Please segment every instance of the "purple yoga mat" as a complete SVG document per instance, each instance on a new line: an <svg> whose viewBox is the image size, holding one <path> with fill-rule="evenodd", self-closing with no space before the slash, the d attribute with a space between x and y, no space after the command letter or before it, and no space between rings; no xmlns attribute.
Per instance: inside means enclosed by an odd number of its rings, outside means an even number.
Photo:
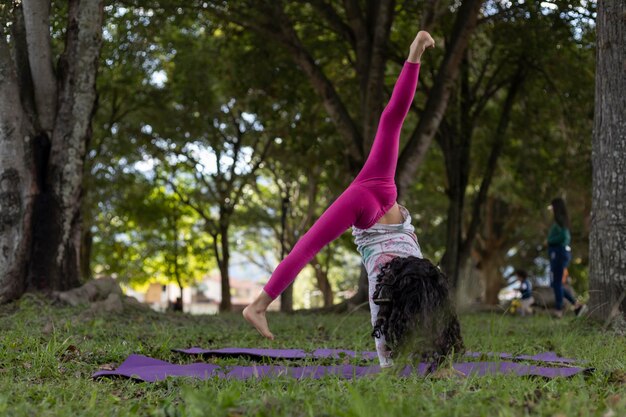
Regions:
<svg viewBox="0 0 626 417"><path fill-rule="evenodd" d="M199 355L225 357L238 357L243 356L258 359L266 358L273 359L299 359L314 358L318 359L329 358L341 358L342 356L355 357L359 356L364 359L371 360L378 358L376 352L366 351L359 353L351 350L339 349L319 349L308 353L300 349L268 349L246 348L205 349L196 347L185 349L171 349L175 352L191 355Z"/></svg>
<svg viewBox="0 0 626 417"><path fill-rule="evenodd" d="M195 347L187 349L172 349L172 351L191 355L199 355L225 357L237 357L244 356L256 359L266 358L273 359L299 359L314 358L318 359L327 358L339 358L344 355L350 357L358 357L369 360L377 359L377 352L369 351L365 351L358 353L352 350L338 349L318 349L310 353L300 349L272 349L238 348L206 349ZM574 359L560 357L554 352L545 352L533 355L514 355L507 353L498 353L490 352L486 353L474 352L467 352L466 356L474 358L479 358L484 357L514 360L530 360L539 362L558 363L568 364L578 362Z"/></svg>
<svg viewBox="0 0 626 417"><path fill-rule="evenodd" d="M465 356L476 358L487 357L497 357L502 359L521 360L530 360L539 362L571 364L579 361L575 359L559 357L555 352L548 351L548 352L539 353L534 355L514 355L507 353L487 352L489 353L473 352L467 352Z"/></svg>
<svg viewBox="0 0 626 417"><path fill-rule="evenodd" d="M192 377L204 380L216 377L242 380L252 378L275 377L284 375L298 379L306 378L317 379L330 375L347 379L380 373L380 366L357 366L349 365L292 367L267 365L253 366L221 366L212 364L198 363L183 365L174 364L140 355L130 355L116 370L108 371L104 370L94 373L92 377L96 378L108 376L121 376L147 382L153 382L176 376ZM510 362L470 362L454 364L455 369L467 375L479 375L510 374L519 376L532 375L550 378L559 377L569 377L582 372L587 369L576 367L546 367ZM399 375L408 376L415 373L425 375L429 366L425 364L420 364L417 369L406 367Z"/></svg>

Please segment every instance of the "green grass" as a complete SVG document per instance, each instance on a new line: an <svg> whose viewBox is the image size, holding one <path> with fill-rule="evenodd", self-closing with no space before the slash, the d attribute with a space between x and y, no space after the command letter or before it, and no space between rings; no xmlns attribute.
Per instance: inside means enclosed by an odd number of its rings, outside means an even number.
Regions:
<svg viewBox="0 0 626 417"><path fill-rule="evenodd" d="M283 378L242 381L217 380L201 381L179 378L152 384L119 379L92 380L89 376L103 364L119 364L132 352L178 363L190 363L194 359L171 353L169 348L194 346L213 347L261 347L313 349L319 347L373 350L368 313L361 312L350 315L270 315L270 325L277 338L274 343L263 340L244 323L238 314L199 317L132 311L119 315L103 314L92 316L85 309L55 307L37 297L28 296L17 303L0 308L0 416L68 416L135 415L168 416L517 416L532 415L563 416L626 416L626 343L624 339L572 318L556 321L545 315L525 319L497 314L473 314L461 318L466 346L473 351L503 351L529 354L552 350L562 355L586 360L596 370L592 375L548 380L538 378L495 376L442 380L415 377L407 378L381 375L350 381L329 377L318 381ZM216 362L227 364L248 364L246 359L229 359Z"/></svg>

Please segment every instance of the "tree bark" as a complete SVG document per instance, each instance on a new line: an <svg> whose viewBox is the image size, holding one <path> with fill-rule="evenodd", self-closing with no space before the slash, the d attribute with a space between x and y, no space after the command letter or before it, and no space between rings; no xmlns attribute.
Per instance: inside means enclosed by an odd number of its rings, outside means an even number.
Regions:
<svg viewBox="0 0 626 417"><path fill-rule="evenodd" d="M463 242L463 231L465 200L465 195L469 177L471 141L475 124L470 116L471 110L471 102L469 80L469 71L467 53L462 62L459 102L458 120L451 124L443 124L438 135L438 140L444 156L446 175L448 182L447 192L448 200L446 231L446 249L441 263L443 270L453 284L457 283L461 267L461 249Z"/></svg>
<svg viewBox="0 0 626 417"><path fill-rule="evenodd" d="M372 6L366 16L372 22L366 26L374 28L368 34L371 38L368 50L363 54L357 54L357 66L359 70L357 75L361 78L361 82L362 124L362 129L365 148L361 154L365 155L373 142L375 136L383 106L384 76L387 59L388 42L390 29L395 15L394 10L395 1L389 0L382 0L375 2L370 2Z"/></svg>
<svg viewBox="0 0 626 417"><path fill-rule="evenodd" d="M626 24L624 20L626 13L626 3L621 0L606 0L598 3L597 21L597 46L594 132L592 148L593 179L592 205L592 216L590 240L590 310L595 318L608 322L618 317L623 320L626 314L626 180L626 168Z"/></svg>
<svg viewBox="0 0 626 417"><path fill-rule="evenodd" d="M328 263L329 263L331 254L328 254L326 263L324 266L320 261L316 255L311 262L311 264L315 270L315 274L317 281L317 285L323 296L324 307L332 307L334 300L334 294L330 282L328 278L328 270L329 272Z"/></svg>
<svg viewBox="0 0 626 417"><path fill-rule="evenodd" d="M65 45L57 73L53 70L50 31L50 2L42 0L26 0L13 9L13 31L9 46L4 32L0 44L0 75L2 86L0 97L0 178L2 198L0 204L0 253L6 260L0 268L0 302L15 298L28 288L56 290L66 290L80 283L80 252L81 242L80 211L81 187L86 146L91 134L91 122L96 100L95 82L100 49L103 14L103 0L69 0ZM10 47L14 50L13 56L9 53Z"/></svg>
<svg viewBox="0 0 626 417"><path fill-rule="evenodd" d="M467 60L463 61L462 68L459 113L458 121L454 123L443 123L438 140L444 155L448 185L447 191L449 202L446 234L446 251L442 260L442 267L454 288L458 284L461 271L469 258L473 244L481 223L481 213L486 202L491 182L496 170L498 160L506 143L506 135L516 97L525 78L525 66L520 60L516 71L511 77L498 124L494 132L491 150L477 196L473 200L470 222L464 232L465 193L469 180L471 146L476 120L480 113L480 104L475 103L486 102L483 97L476 98L470 93L469 76L467 69Z"/></svg>
<svg viewBox="0 0 626 417"><path fill-rule="evenodd" d="M80 267L81 269L81 281L86 282L92 278L92 272L90 263L91 259L91 255L93 246L93 235L90 229L86 227L82 234L81 253Z"/></svg>
<svg viewBox="0 0 626 417"><path fill-rule="evenodd" d="M355 307L368 302L369 296L369 285L368 274L365 267L361 262L360 267L360 272L357 290L357 292L352 298L348 300L347 305L349 307Z"/></svg>
<svg viewBox="0 0 626 417"><path fill-rule="evenodd" d="M50 0L24 0L23 5L28 55L34 91L37 112L42 130L50 137L53 128L56 112L57 86L53 68L53 62L51 46L51 40L49 35L50 27Z"/></svg>
<svg viewBox="0 0 626 417"><path fill-rule="evenodd" d="M224 312L231 311L232 307L230 290L229 271L229 260L230 256L228 239L229 241L229 225L222 220L220 223L220 241L221 257L217 257L221 276L221 295L222 297L219 308L220 312Z"/></svg>
<svg viewBox="0 0 626 417"><path fill-rule="evenodd" d="M57 110L50 143L50 151L46 158L45 175L42 192L36 200L33 224L34 236L33 255L38 261L30 266L29 281L35 288L65 290L80 285L80 258L81 232L80 212L82 193L83 167L87 144L91 137L91 120L95 111L96 96L95 83L102 37L103 0L71 0L69 4L65 49L59 61Z"/></svg>
<svg viewBox="0 0 626 417"><path fill-rule="evenodd" d="M501 261L491 254L486 254L481 260L483 278L485 281L485 304L490 305L498 305L499 301L498 295L502 287L503 278L500 269Z"/></svg>
<svg viewBox="0 0 626 417"><path fill-rule="evenodd" d="M500 272L502 248L505 238L502 234L505 233L503 226L503 221L507 214L505 205L494 199L489 199L484 208L485 212L484 236L480 240L481 244L478 252L480 253L480 263L485 285L485 297L484 302L489 305L497 305L499 301L498 297L503 281L502 275Z"/></svg>
<svg viewBox="0 0 626 417"><path fill-rule="evenodd" d="M281 202L281 231L280 242L281 248L280 261L284 260L286 253L286 240L287 218L289 209L290 197L290 190L288 186L287 188ZM283 312L289 312L293 311L293 283L286 288L280 296L280 310ZM309 202L309 211L314 207L311 200ZM312 190L316 190L315 184Z"/></svg>
<svg viewBox="0 0 626 417"><path fill-rule="evenodd" d="M26 287L25 278L30 260L31 224L33 201L36 191L36 182L33 174L31 144L33 136L33 131L22 109L17 74L6 39L5 25L0 23L0 302L11 300L20 296Z"/></svg>

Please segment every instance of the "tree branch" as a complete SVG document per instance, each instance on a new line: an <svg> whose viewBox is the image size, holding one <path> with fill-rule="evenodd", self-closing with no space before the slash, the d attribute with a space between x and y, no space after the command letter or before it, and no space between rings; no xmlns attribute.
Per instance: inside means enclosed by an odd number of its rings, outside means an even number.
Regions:
<svg viewBox="0 0 626 417"><path fill-rule="evenodd" d="M487 54L487 58L483 61L483 65L478 76L474 87L471 92L471 96L472 98L476 97L479 88L484 78L487 71L488 67L492 60L493 55L496 48L496 42L493 42L492 45Z"/></svg>
<svg viewBox="0 0 626 417"><path fill-rule="evenodd" d="M443 14L447 11L446 7L441 7L440 0L426 0L423 8L424 12L423 12L420 26L421 30L431 31L435 24Z"/></svg>
<svg viewBox="0 0 626 417"><path fill-rule="evenodd" d="M62 207L78 207L77 202L80 202L83 166L88 141L91 137L91 122L96 106L96 78L102 39L102 28L104 9L103 4L104 0L95 0L87 1L69 0L65 50L59 62L59 74L57 110L51 141L51 148L48 173L51 188L56 196L60 197Z"/></svg>
<svg viewBox="0 0 626 417"><path fill-rule="evenodd" d="M261 261L257 260L253 255L244 251L240 253L247 259L247 261L258 267L270 275L272 274L275 268L269 262L265 256L260 256Z"/></svg>
<svg viewBox="0 0 626 417"><path fill-rule="evenodd" d="M309 173L308 187L307 198L308 202L307 211L306 215L304 216L299 224L298 229L300 231L310 226L312 220L315 214L316 208L317 205L315 203L317 199L318 184L317 177L319 174L320 168L319 164L313 171Z"/></svg>
<svg viewBox="0 0 626 417"><path fill-rule="evenodd" d="M0 169L4 169L20 161L13 152L9 152L4 146L3 142L8 142L14 132L21 132L24 113L20 101L19 86L16 71L15 63L11 55L10 48L7 43L4 22L0 22L0 126L2 126L2 131L0 131L0 150L3 150L0 156ZM11 163L4 164L5 157ZM15 149L18 154L20 150Z"/></svg>
<svg viewBox="0 0 626 417"><path fill-rule="evenodd" d="M57 81L54 73L50 34L50 0L22 0L29 60L37 112L41 128L50 135L53 128L56 114L57 88Z"/></svg>
<svg viewBox="0 0 626 417"><path fill-rule="evenodd" d="M332 5L323 0L309 0L309 3L322 14L330 25L331 28L345 40L355 49L356 47L356 42L355 35L351 28L342 19Z"/></svg>
<svg viewBox="0 0 626 417"><path fill-rule="evenodd" d="M482 0L465 0L459 9L454 26L450 43L440 67L424 111L420 119L416 130L403 150L399 158L397 179L398 189L398 194L402 195L414 179L416 170L423 160L443 117L455 81L459 71L459 65L466 49L471 35L475 28Z"/></svg>
<svg viewBox="0 0 626 417"><path fill-rule="evenodd" d="M362 136L339 95L333 85L305 47L297 35L288 17L278 5L273 5L272 9L266 11L267 18L262 21L257 17L247 16L240 11L227 13L214 8L213 13L220 17L278 41L288 50L294 61L308 77L313 88L322 99L326 110L338 130L346 140L352 164L359 167L364 159Z"/></svg>
<svg viewBox="0 0 626 417"><path fill-rule="evenodd" d="M262 150L258 159L251 169L249 173L244 176L239 186L235 191L235 193L231 200L232 206L236 205L241 197L244 188L255 174L258 169L260 165L265 159L273 141L269 138L265 143L265 145Z"/></svg>
<svg viewBox="0 0 626 417"><path fill-rule="evenodd" d="M182 194L177 185L173 181L166 177L165 182L171 187L174 192L184 204L193 209L205 222L210 229L209 232L212 236L216 236L218 228L215 220L200 207L192 202L188 196Z"/></svg>
<svg viewBox="0 0 626 417"><path fill-rule="evenodd" d="M361 11L358 0L344 0L344 6L349 25L356 37L355 48L357 56L357 61L361 60L364 64L369 61L370 39L365 20ZM365 75L367 72L367 68L357 68L357 70L363 70Z"/></svg>
<svg viewBox="0 0 626 417"><path fill-rule="evenodd" d="M38 122L35 100L35 96L28 55L28 49L26 37L26 31L24 19L24 14L21 5L16 5L13 11L13 22L11 30L12 42L12 47L14 59L8 58L7 63L13 64L13 69L16 73L19 96L21 99L21 107L28 118L32 126L37 130Z"/></svg>
<svg viewBox="0 0 626 417"><path fill-rule="evenodd" d="M384 84L384 78L387 55L387 44L390 30L394 15L394 9L395 1L391 0L381 0L372 6L373 33L369 61L365 64L367 68L365 87L362 91L364 92L363 109L364 122L363 137L368 148L373 140L382 107Z"/></svg>
<svg viewBox="0 0 626 417"><path fill-rule="evenodd" d="M505 142L505 136L510 120L510 116L516 96L526 76L526 69L523 63L520 63L517 71L511 81L509 90L506 97L501 114L498 125L494 134L494 143L491 150L483 178L478 193L473 202L472 217L464 240L462 246L462 252L468 253L471 246L476 235L481 222L480 212L487 198L489 188L497 166L497 162L504 146Z"/></svg>

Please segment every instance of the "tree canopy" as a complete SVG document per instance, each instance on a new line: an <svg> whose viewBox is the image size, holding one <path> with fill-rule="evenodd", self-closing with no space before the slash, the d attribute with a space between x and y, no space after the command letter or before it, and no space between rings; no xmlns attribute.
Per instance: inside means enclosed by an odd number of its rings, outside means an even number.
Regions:
<svg viewBox="0 0 626 417"><path fill-rule="evenodd" d="M421 28L431 31L438 46L424 56L416 100L403 129L397 180L401 203L409 207L424 254L443 267L465 297L473 297L465 289L476 286L483 301L494 302L510 268L524 267L540 278L547 275L545 240L551 219L546 207L554 196L566 197L572 220L574 261L570 269L577 289L585 292L587 280L595 43L595 2L574 0L538 1L465 0L461 2L292 0L234 1L122 0L102 4L102 36L90 138L85 139L84 174L80 199L80 250L80 274L84 280L96 274L114 274L133 284L152 279L189 285L217 266L222 277L222 309L230 309L229 266L234 252L270 271L358 172L368 154L380 116L416 31ZM338 301L335 292L367 294L357 258L344 255L355 251L348 233L312 261L310 272L326 306ZM18 1L2 7L3 63L10 54L17 60L21 7ZM53 2L49 15L51 57L65 53L68 11L64 2Z"/></svg>

